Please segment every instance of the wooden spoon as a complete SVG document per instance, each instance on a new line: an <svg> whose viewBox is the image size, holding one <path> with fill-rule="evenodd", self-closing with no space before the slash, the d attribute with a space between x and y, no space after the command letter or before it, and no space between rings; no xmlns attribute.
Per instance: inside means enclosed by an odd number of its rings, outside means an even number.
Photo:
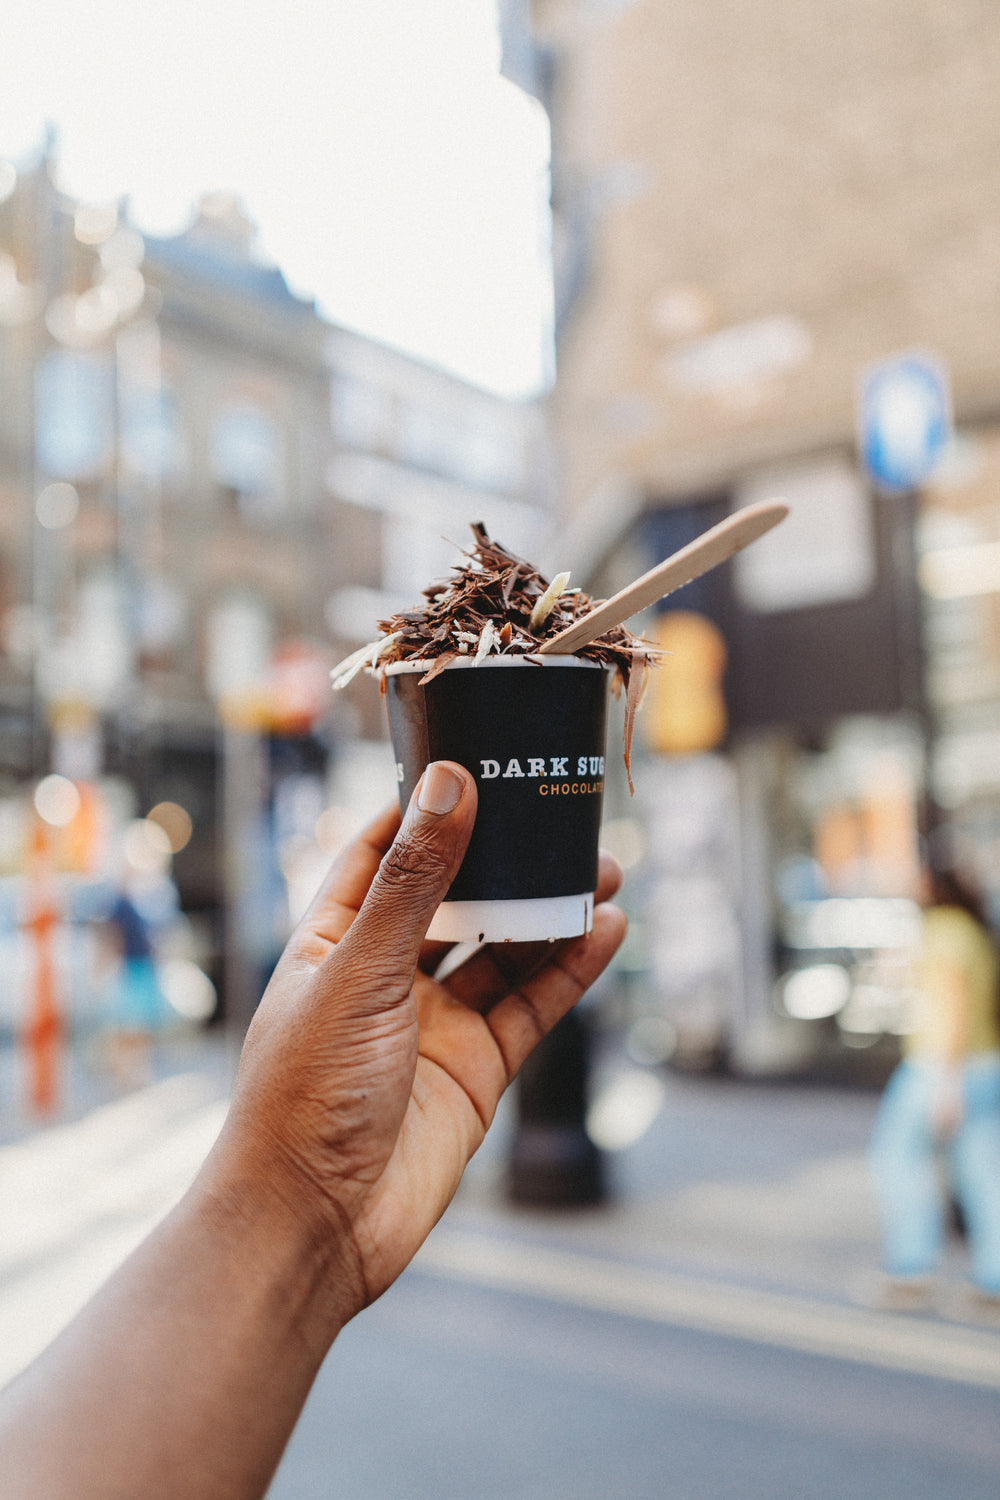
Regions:
<svg viewBox="0 0 1000 1500"><path fill-rule="evenodd" d="M571 654L649 605L717 566L782 521L788 513L787 504L765 501L742 508L663 561L556 635L540 645L536 654Z"/></svg>

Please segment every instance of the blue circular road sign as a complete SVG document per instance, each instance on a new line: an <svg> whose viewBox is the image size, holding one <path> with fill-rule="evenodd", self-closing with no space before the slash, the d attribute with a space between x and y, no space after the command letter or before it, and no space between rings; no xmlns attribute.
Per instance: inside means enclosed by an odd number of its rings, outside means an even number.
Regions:
<svg viewBox="0 0 1000 1500"><path fill-rule="evenodd" d="M941 364L929 356L914 353L895 357L870 368L860 377L858 397L859 448L865 468L876 483L891 491L909 491L926 480L938 462L950 438L952 425L948 379Z"/></svg>

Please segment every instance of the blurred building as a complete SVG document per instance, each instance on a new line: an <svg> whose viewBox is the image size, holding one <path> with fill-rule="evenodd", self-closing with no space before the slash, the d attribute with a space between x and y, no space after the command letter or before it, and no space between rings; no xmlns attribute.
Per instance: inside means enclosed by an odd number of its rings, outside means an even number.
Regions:
<svg viewBox="0 0 1000 1500"><path fill-rule="evenodd" d="M451 565L471 541L470 523L482 519L491 533L521 555L536 557L551 531L551 466L543 409L540 404L507 402L343 328L329 331L326 347L331 373L331 446L324 476L328 494L335 500L334 523L344 551L342 568L326 590L325 619L335 639L353 648L375 638L377 620L418 601L425 586L446 576ZM370 696L361 683L351 699L371 729Z"/></svg>
<svg viewBox="0 0 1000 1500"><path fill-rule="evenodd" d="M327 673L336 660L375 634L376 619L448 571L476 519L522 551L537 545L548 481L541 413L529 403L510 403L324 320L257 251L254 228L235 198L221 193L203 200L189 229L172 239L143 238L128 221L127 206L75 204L56 188L50 145L32 165L0 166L0 798L14 798L50 770L79 781L111 777L130 791L136 816L166 801L189 814L193 834L175 856L174 872L185 909L201 918L222 981L223 913L229 904L229 951L256 942L263 965L288 924L276 838L309 843L340 747L385 735L379 696L361 681L334 706ZM250 994L246 967L228 977Z"/></svg>
<svg viewBox="0 0 1000 1500"><path fill-rule="evenodd" d="M550 406L568 534L575 538L577 567L601 593L612 590L744 502L785 497L793 518L767 541L648 621L673 654L645 716L647 959L653 986L695 1054L734 1043L746 1066L779 1066L820 1047L890 1050L901 1007L899 950L920 834L928 832L983 883L1000 918L1000 282L996 279L1000 42L991 13L972 0L869 6L834 0L797 8L769 0L532 0L538 82L552 118L559 373ZM858 382L873 365L909 350L926 351L947 375L957 433L927 483L887 493L857 456Z"/></svg>

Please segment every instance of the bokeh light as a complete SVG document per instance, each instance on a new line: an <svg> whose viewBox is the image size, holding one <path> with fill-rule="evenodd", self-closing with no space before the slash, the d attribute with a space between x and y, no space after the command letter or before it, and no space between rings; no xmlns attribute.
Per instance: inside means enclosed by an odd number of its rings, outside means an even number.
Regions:
<svg viewBox="0 0 1000 1500"><path fill-rule="evenodd" d="M82 203L76 207L74 218L74 227L75 237L82 243L89 245L99 245L113 233L118 223L118 209L114 202L99 204L90 204Z"/></svg>
<svg viewBox="0 0 1000 1500"><path fill-rule="evenodd" d="M169 865L173 852L168 834L159 823L144 818L134 820L128 825L123 835L122 846L124 856L129 865L135 870L142 873L155 873L165 870Z"/></svg>
<svg viewBox="0 0 1000 1500"><path fill-rule="evenodd" d="M51 774L41 780L35 790L34 805L37 812L44 822L55 827L65 827L73 820L80 808L80 794L75 784L63 775Z"/></svg>
<svg viewBox="0 0 1000 1500"><path fill-rule="evenodd" d="M793 972L785 982L782 995L783 1006L788 1015L801 1020L819 1020L835 1015L844 1008L850 995L851 987L849 975L842 966L834 964L818 964Z"/></svg>
<svg viewBox="0 0 1000 1500"><path fill-rule="evenodd" d="M50 530L57 530L67 527L76 519L79 509L79 495L74 486L68 482L58 481L45 486L36 498L36 518L43 527Z"/></svg>
<svg viewBox="0 0 1000 1500"><path fill-rule="evenodd" d="M146 821L160 827L168 839L172 853L176 854L186 847L193 835L193 822L187 811L178 803L170 801L162 801L152 808L147 815Z"/></svg>
<svg viewBox="0 0 1000 1500"><path fill-rule="evenodd" d="M209 1019L215 1010L217 999L215 987L210 979L198 965L189 959L175 957L166 960L160 965L159 978L162 990L170 1006L184 1019L192 1021L203 1021Z"/></svg>

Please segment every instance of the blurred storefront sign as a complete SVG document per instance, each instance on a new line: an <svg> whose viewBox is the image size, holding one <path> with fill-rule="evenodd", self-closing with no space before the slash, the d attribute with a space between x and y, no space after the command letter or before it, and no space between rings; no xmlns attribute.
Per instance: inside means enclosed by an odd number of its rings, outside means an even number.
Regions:
<svg viewBox="0 0 1000 1500"><path fill-rule="evenodd" d="M868 487L856 470L839 459L826 462L792 466L752 476L736 489L736 508L767 500L780 500L789 506L789 514L781 526L735 557L733 565L733 586L736 599L743 608L761 616L864 598L877 584L877 555Z"/></svg>
<svg viewBox="0 0 1000 1500"><path fill-rule="evenodd" d="M703 614L722 631L728 651L723 688L730 732L773 726L817 729L846 714L919 711L922 694L918 598L914 544L915 507L911 497L899 497L890 505L876 505L862 479L847 461L833 457L750 476L730 494L656 511L647 519L646 540L655 558L668 555L733 510L762 499L782 499L790 505L789 520L753 548L661 603L663 614L686 608ZM664 671L669 675L675 664L668 660Z"/></svg>
<svg viewBox="0 0 1000 1500"><path fill-rule="evenodd" d="M919 614L914 555L915 504L903 496L891 505L876 506L856 491L842 513L855 529L855 540L829 546L830 566L816 565L816 597L807 603L799 592L796 608L748 608L746 587L730 591L726 616L731 658L726 691L734 729L778 725L817 728L847 714L920 711L923 693ZM788 571L809 574L788 557ZM850 493L845 484L840 497Z"/></svg>
<svg viewBox="0 0 1000 1500"><path fill-rule="evenodd" d="M651 749L663 754L692 754L716 748L726 736L728 721L722 684L728 651L720 629L709 618L692 611L676 610L660 616L652 630L647 632L669 659L667 670L654 673L647 685L642 723L644 740Z"/></svg>
<svg viewBox="0 0 1000 1500"><path fill-rule="evenodd" d="M931 355L912 351L879 363L863 372L858 383L857 408L859 453L867 471L876 484L889 492L904 492L918 486L930 477L948 445L952 430L951 402L948 376L942 364Z"/></svg>

